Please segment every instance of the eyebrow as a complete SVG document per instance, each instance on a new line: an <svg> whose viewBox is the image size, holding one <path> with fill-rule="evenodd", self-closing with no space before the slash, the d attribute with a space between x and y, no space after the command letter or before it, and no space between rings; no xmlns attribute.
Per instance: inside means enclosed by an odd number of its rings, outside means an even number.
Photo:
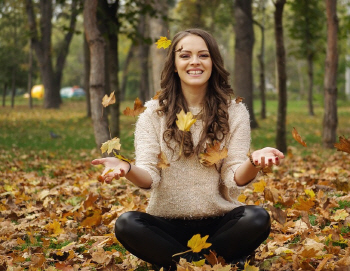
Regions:
<svg viewBox="0 0 350 271"><path fill-rule="evenodd" d="M181 50L177 52L187 52L191 53L193 51L185 50ZM208 52L210 51L205 49L204 50L200 50L197 52Z"/></svg>

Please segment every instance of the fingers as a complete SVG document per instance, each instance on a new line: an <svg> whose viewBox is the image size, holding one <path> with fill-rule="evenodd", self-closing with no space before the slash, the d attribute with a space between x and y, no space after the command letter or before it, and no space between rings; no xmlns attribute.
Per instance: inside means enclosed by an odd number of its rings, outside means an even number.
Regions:
<svg viewBox="0 0 350 271"><path fill-rule="evenodd" d="M95 160L91 161L91 164L96 165L103 164L105 160L105 158L101 158L99 159L93 159Z"/></svg>

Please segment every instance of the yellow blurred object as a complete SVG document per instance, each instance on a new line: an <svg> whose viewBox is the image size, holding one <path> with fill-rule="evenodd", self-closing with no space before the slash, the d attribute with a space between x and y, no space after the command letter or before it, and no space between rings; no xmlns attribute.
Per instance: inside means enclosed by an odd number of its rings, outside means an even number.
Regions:
<svg viewBox="0 0 350 271"><path fill-rule="evenodd" d="M31 90L31 96L34 98L42 99L44 96L44 86L42 85L34 85Z"/></svg>

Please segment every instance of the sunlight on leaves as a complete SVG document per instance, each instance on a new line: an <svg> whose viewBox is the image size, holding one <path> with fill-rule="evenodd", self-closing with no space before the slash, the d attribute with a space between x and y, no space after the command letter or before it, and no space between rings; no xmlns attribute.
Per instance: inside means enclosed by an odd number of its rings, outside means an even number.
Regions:
<svg viewBox="0 0 350 271"><path fill-rule="evenodd" d="M128 107L123 111L123 114L127 116L131 116L135 117L142 113L147 108L143 106L142 101L138 98L136 98L134 102L134 108L132 109Z"/></svg>
<svg viewBox="0 0 350 271"><path fill-rule="evenodd" d="M178 114L176 114L177 117L176 124L179 129L179 130L184 131L189 131L191 126L196 122L196 119L193 119L193 115L191 112L187 112L187 114L186 115L182 109L181 112Z"/></svg>
<svg viewBox="0 0 350 271"><path fill-rule="evenodd" d="M200 234L196 234L189 240L187 245L192 251L196 253L199 252L203 249L208 248L213 244L210 243L206 243L207 238L208 240L209 235L205 235L202 239Z"/></svg>
<svg viewBox="0 0 350 271"><path fill-rule="evenodd" d="M210 166L215 164L219 162L227 157L228 150L225 146L224 148L220 150L221 145L220 142L217 141L213 144L208 144L208 142L204 153L202 153L199 155L201 163L206 166Z"/></svg>
<svg viewBox="0 0 350 271"><path fill-rule="evenodd" d="M115 95L114 92L114 90L110 95L109 97L107 94L103 97L102 102L103 107L107 107L108 106L115 103L116 101Z"/></svg>
<svg viewBox="0 0 350 271"><path fill-rule="evenodd" d="M346 139L345 137L341 136L339 138L339 143L334 143L334 147L337 148L337 151L341 151L345 152L350 153L350 139Z"/></svg>
<svg viewBox="0 0 350 271"><path fill-rule="evenodd" d="M114 150L120 150L121 146L120 141L120 139L116 137L103 143L100 149L101 149L101 152L104 153L107 151L108 155L109 154Z"/></svg>
<svg viewBox="0 0 350 271"><path fill-rule="evenodd" d="M157 44L157 48L159 49L162 48L166 49L167 48L171 45L171 40L170 40L166 37L161 36L155 44Z"/></svg>
<svg viewBox="0 0 350 271"><path fill-rule="evenodd" d="M292 134L293 138L299 143L305 147L307 147L307 144L306 144L298 133L295 127L293 127Z"/></svg>

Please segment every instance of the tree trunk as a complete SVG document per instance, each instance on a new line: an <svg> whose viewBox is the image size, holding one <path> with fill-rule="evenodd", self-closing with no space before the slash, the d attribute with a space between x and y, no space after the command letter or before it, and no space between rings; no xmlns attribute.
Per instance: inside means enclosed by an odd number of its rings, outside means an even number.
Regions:
<svg viewBox="0 0 350 271"><path fill-rule="evenodd" d="M71 8L70 30L65 36L56 60L55 71L54 70L52 62L52 48L51 44L52 24L51 20L53 15L52 4L52 0L40 0L40 35L38 34L36 18L34 11L32 0L26 0L26 12L27 10L29 28L31 33L31 42L39 63L42 80L45 89L44 98L44 108L59 108L61 101L60 92L59 94L60 88L62 73L70 42L74 33L76 18L78 13L77 0L73 0Z"/></svg>
<svg viewBox="0 0 350 271"><path fill-rule="evenodd" d="M150 29L150 36L152 41L152 45L150 47L150 58L152 70L152 82L151 96L153 97L156 92L160 89L160 79L164 64L166 56L167 51L162 49L157 49L154 43L157 40L162 36L168 36L167 32L169 28L167 20L164 20L164 17L168 16L168 12L169 8L167 1L159 0L154 0L154 6L157 7L157 14L160 14L156 17L152 17L149 19Z"/></svg>
<svg viewBox="0 0 350 271"><path fill-rule="evenodd" d="M90 93L89 85L90 75L90 55L89 46L86 39L86 35L84 35L84 42L83 46L84 50L84 89L86 93L86 113L88 118L91 118L91 112Z"/></svg>
<svg viewBox="0 0 350 271"><path fill-rule="evenodd" d="M275 10L274 14L275 26L276 53L277 70L278 78L278 114L277 121L276 142L276 146L280 151L285 152L287 151L286 130L286 122L287 100L287 88L286 83L287 79L286 70L286 57L284 44L283 27L283 11L286 0L277 0L275 3Z"/></svg>
<svg viewBox="0 0 350 271"><path fill-rule="evenodd" d="M123 70L122 80L122 84L120 94L120 100L122 101L125 99L127 82L128 76L128 71L129 65L133 57L134 53L134 52L136 49L136 47L134 43L132 43L129 49L125 62ZM153 70L152 71L154 74Z"/></svg>
<svg viewBox="0 0 350 271"><path fill-rule="evenodd" d="M329 148L333 148L336 141L336 132L338 123L337 110L337 78L338 56L337 42L338 20L336 12L337 0L326 0L327 26L327 48L325 66L324 89L324 107L323 130L323 143L324 147Z"/></svg>
<svg viewBox="0 0 350 271"><path fill-rule="evenodd" d="M16 91L16 69L14 66L12 69L12 79L11 96L11 108L14 108L15 99Z"/></svg>
<svg viewBox="0 0 350 271"><path fill-rule="evenodd" d="M29 46L29 52L28 67L29 65L28 71L28 75L27 90L29 97L29 108L32 109L33 107L32 97L31 93L31 89L33 84L32 85L33 69L33 53L31 40L29 40L30 45Z"/></svg>
<svg viewBox="0 0 350 271"><path fill-rule="evenodd" d="M147 37L148 33L147 20L147 16L145 13L144 15L140 15L140 20L138 30L139 34L141 37L139 40L139 57L140 61L139 61L141 73L140 80L140 92L139 96L141 101L145 102L152 98L150 94L149 81L148 64L149 50L150 46L143 39Z"/></svg>
<svg viewBox="0 0 350 271"><path fill-rule="evenodd" d="M89 45L91 65L90 74L90 81L89 85L91 104L91 111L96 145L99 149L103 143L110 139L109 135L107 114L103 114L103 107L101 103L104 95L105 95L105 73L104 75L105 67L105 43L103 37L102 37L97 25L97 15L96 17L98 0L85 0L84 5L84 10L83 14L84 20L84 27L87 41Z"/></svg>
<svg viewBox="0 0 350 271"><path fill-rule="evenodd" d="M309 81L308 92L308 106L309 114L310 116L314 116L313 101L313 54L311 54L313 53L309 54L307 58L308 68L308 77Z"/></svg>
<svg viewBox="0 0 350 271"><path fill-rule="evenodd" d="M257 128L258 124L255 118L253 106L253 83L252 60L252 56L254 41L254 36L252 15L251 0L235 0L235 7L234 9L235 23L234 27L235 35L234 81L234 88L236 93L240 96L244 98L244 101L247 105L250 115L251 123L251 128Z"/></svg>
<svg viewBox="0 0 350 271"><path fill-rule="evenodd" d="M7 87L7 83L5 83L4 86L3 93L2 102L2 106L5 107L6 105L6 101Z"/></svg>
<svg viewBox="0 0 350 271"><path fill-rule="evenodd" d="M259 77L260 81L259 85L261 102L261 117L262 119L266 119L266 98L265 69L265 64L264 60L265 52L265 35L264 26L258 23L257 24L261 30L261 36L262 34L261 42L260 53L257 58L258 58L260 69Z"/></svg>

